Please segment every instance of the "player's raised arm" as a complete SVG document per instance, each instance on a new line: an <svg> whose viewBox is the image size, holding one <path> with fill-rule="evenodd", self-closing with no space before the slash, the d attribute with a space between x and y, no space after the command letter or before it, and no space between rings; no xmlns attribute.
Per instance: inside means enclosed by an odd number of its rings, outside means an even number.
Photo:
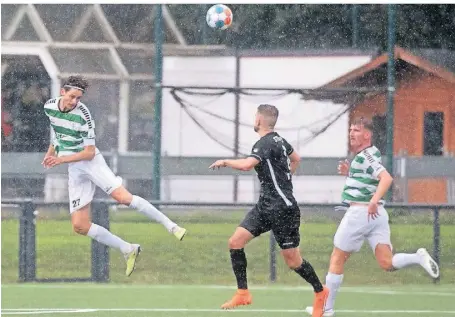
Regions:
<svg viewBox="0 0 455 317"><path fill-rule="evenodd" d="M256 158L252 157L246 157L248 158L236 159L230 159L218 160L212 164L209 168L212 169L223 167L231 167L231 168L243 171L248 171L252 169L258 164L261 162Z"/></svg>
<svg viewBox="0 0 455 317"><path fill-rule="evenodd" d="M269 155L270 149L264 141L259 140L254 146L249 156L245 158L237 159L227 159L219 160L213 163L209 168L211 169L223 167L229 167L238 170L244 171L248 171L252 169L261 162L265 160Z"/></svg>

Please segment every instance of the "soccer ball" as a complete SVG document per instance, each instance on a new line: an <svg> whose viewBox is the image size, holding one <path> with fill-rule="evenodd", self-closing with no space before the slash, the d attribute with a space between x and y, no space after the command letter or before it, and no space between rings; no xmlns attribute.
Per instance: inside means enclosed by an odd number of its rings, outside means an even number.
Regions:
<svg viewBox="0 0 455 317"><path fill-rule="evenodd" d="M232 24L233 16L231 9L225 5L221 4L216 4L211 7L207 12L206 19L208 25L212 28L224 30L228 28Z"/></svg>

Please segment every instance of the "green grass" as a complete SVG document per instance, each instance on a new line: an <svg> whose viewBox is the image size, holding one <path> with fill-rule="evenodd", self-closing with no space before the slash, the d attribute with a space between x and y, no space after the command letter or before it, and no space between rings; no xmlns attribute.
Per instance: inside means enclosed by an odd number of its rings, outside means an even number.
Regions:
<svg viewBox="0 0 455 317"><path fill-rule="evenodd" d="M142 245L143 251L136 270L130 278L124 277L125 263L120 253L111 250L110 284L17 284L18 274L18 220L10 217L2 221L2 315L12 315L52 317L63 315L69 317L144 317L148 316L161 317L207 317L225 315L218 307L233 294L235 284L227 248L227 240L245 212L224 212L199 211L171 213L172 218L185 225L189 232L184 241L179 242L158 225L149 223L143 216L123 211L111 214L111 230L125 239ZM450 215L441 215L441 247L442 278L440 285L435 285L419 266L391 273L381 272L367 244L347 264L344 283L337 300L337 316L385 316L403 317L412 315L425 316L455 316L455 268L453 255L455 251L455 227ZM302 310L312 302L312 293L307 284L285 266L280 256L277 261L278 280L275 286L269 283L269 236L265 235L252 241L246 248L248 260L248 275L254 298L254 305L234 311L238 317L273 316L305 316ZM63 211L57 214L41 212L37 224L37 278L88 277L90 273L90 239L73 234L67 214ZM301 228L302 239L301 246L303 256L312 263L320 277L324 280L332 247L332 239L338 221L316 214L304 214L304 223ZM396 251L413 252L419 247L427 247L431 252L433 231L430 216L399 213L391 216L392 239Z"/></svg>
<svg viewBox="0 0 455 317"><path fill-rule="evenodd" d="M313 292L307 287L281 287L251 288L253 296L253 305L240 308L232 312L224 312L218 307L233 294L234 288L187 285L127 285L111 284L105 285L83 284L30 284L26 285L14 284L2 286L2 315L16 314L15 315L31 316L38 313L43 317L65 316L70 317L144 317L148 316L161 317L178 317L182 316L197 317L221 316L231 313L238 317L263 316L305 316L302 310L312 303ZM343 287L337 298L337 316L351 316L402 317L415 315L422 316L455 316L455 286L415 285L414 286L364 287Z"/></svg>
<svg viewBox="0 0 455 317"><path fill-rule="evenodd" d="M129 279L124 276L125 263L120 253L116 251L111 251L110 280L114 283L143 284L202 284L233 285L234 281L227 249L227 240L243 216L243 212L219 213L201 211L177 215L173 212L172 217L185 225L189 232L183 242L179 242L159 225L147 222L143 216L122 212L112 213L111 231L129 241L142 244L143 251L135 272ZM88 277L90 273L90 239L73 234L67 215L65 220L56 220L44 215L37 222L37 278L55 278ZM431 284L431 280L420 267L414 267L391 273L381 271L376 263L371 251L366 243L359 254L353 255L346 266L345 285L370 285ZM337 226L336 221L314 222L311 217L305 217L305 222L301 228L301 248L303 256L312 263L322 280L325 276L332 247L332 238ZM427 222L423 224L406 224L397 217L392 219L392 239L396 252L413 252L420 247L425 247L432 252L432 225ZM18 221L14 219L2 220L2 270L1 275L3 283L15 283L18 279ZM269 238L267 234L252 241L246 248L248 263L248 277L252 284L267 284L269 275ZM441 226L441 284L455 284L454 252L455 248L455 225L445 224ZM289 285L305 285L305 283L286 267L279 256L277 261L278 283Z"/></svg>

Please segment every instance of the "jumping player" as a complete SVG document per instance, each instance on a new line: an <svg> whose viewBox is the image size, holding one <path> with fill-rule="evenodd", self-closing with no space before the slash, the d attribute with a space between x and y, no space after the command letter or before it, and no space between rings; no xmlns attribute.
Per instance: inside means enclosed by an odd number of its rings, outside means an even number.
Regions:
<svg viewBox="0 0 455 317"><path fill-rule="evenodd" d="M122 185L122 180L113 173L106 163L102 155L95 145L95 123L86 105L80 102L82 97L88 86L87 81L79 76L71 76L63 84L60 97L47 101L44 106L44 110L50 121L52 134L51 143L42 163L45 168L50 168L64 163L68 164L69 179L68 183L71 219L74 231L79 234L88 236L103 244L116 249L123 253L127 264L126 273L129 277L134 270L137 258L141 250L140 245L126 242L103 227L91 222L90 215L90 206L97 185L119 203L135 209L161 224L178 239L182 240L186 233L186 229L180 227L163 214L147 201L139 196L133 195Z"/></svg>

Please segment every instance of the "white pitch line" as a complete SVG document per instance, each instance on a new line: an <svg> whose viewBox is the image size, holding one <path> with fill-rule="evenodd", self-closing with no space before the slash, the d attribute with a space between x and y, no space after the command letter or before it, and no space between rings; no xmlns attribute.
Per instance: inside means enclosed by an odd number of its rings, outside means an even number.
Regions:
<svg viewBox="0 0 455 317"><path fill-rule="evenodd" d="M17 310L2 310L2 315L25 315L46 314L55 314L76 313L84 313L95 312L98 310L94 309L77 309L73 310L69 309L61 309L57 310L51 309L43 309L29 310L19 309Z"/></svg>
<svg viewBox="0 0 455 317"><path fill-rule="evenodd" d="M235 290L236 288L232 286L216 285L133 285L111 284L99 284L95 285L91 284L65 285L59 284L9 284L5 285L2 285L2 288L36 288L59 289L73 288L110 289L173 289L177 288L186 289L229 289ZM447 292L441 291L424 291L423 289L416 291L411 289L407 290L393 290L370 287L351 287L345 287L340 289L340 293L362 293L371 294L394 295L401 295L414 296L418 295L425 296L434 296L455 297L455 292L447 288ZM302 286L251 286L250 290L267 291L271 291L275 290L280 291L313 291L312 287Z"/></svg>
<svg viewBox="0 0 455 317"><path fill-rule="evenodd" d="M198 309L176 308L115 308L107 309L103 308L83 309L49 309L39 308L37 309L6 309L2 310L2 314L7 315L45 314L64 313L80 313L103 312L122 312L126 311L143 312L188 312L211 313L289 313L298 313L300 314L305 312L304 310L290 309L250 309L228 310L229 311L218 309ZM422 310L337 310L338 313L361 314L441 314L455 314L455 311Z"/></svg>

